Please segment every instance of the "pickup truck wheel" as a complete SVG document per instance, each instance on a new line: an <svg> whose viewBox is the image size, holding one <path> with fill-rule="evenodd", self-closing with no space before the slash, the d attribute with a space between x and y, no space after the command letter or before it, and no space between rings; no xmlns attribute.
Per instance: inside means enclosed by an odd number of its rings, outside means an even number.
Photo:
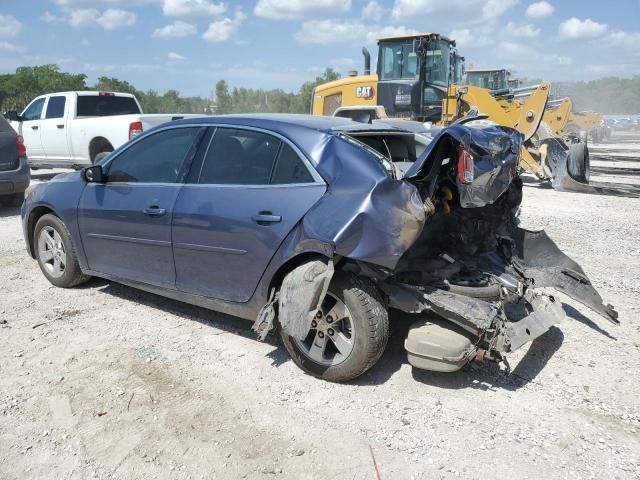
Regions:
<svg viewBox="0 0 640 480"><path fill-rule="evenodd" d="M111 151L105 151L98 153L94 158L92 162L94 165L96 164L111 153Z"/></svg>
<svg viewBox="0 0 640 480"><path fill-rule="evenodd" d="M47 279L55 286L65 288L70 288L88 281L91 277L82 273L78 263L76 254L69 231L59 218L48 213L40 218L35 226L33 241L36 251L36 257L41 270Z"/></svg>
<svg viewBox="0 0 640 480"><path fill-rule="evenodd" d="M24 193L18 193L14 194L5 196L0 196L0 203L4 203L7 207L20 207L24 200Z"/></svg>
<svg viewBox="0 0 640 480"><path fill-rule="evenodd" d="M388 313L379 291L370 280L343 272L336 272L332 280L320 310L313 321L305 340L300 340L290 336L281 331L281 336L285 347L296 365L309 374L333 382L349 381L363 374L377 362L385 350L389 334L389 326Z"/></svg>

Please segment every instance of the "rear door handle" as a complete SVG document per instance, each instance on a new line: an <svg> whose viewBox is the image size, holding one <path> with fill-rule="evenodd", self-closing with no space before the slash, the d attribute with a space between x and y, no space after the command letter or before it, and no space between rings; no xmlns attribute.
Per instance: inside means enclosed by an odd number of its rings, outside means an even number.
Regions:
<svg viewBox="0 0 640 480"><path fill-rule="evenodd" d="M37 130L40 128L37 126L31 126L31 129L33 130Z"/></svg>
<svg viewBox="0 0 640 480"><path fill-rule="evenodd" d="M162 216L166 214L166 209L160 208L157 206L151 206L143 210L146 215L153 216Z"/></svg>
<svg viewBox="0 0 640 480"><path fill-rule="evenodd" d="M262 211L257 214L252 216L252 220L259 224L264 225L272 223L278 223L282 220L281 216L277 215L273 215L271 211Z"/></svg>

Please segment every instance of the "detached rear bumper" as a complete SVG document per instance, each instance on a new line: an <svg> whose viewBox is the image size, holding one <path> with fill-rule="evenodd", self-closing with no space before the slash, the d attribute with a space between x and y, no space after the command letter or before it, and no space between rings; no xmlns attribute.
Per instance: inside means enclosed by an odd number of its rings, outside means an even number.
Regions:
<svg viewBox="0 0 640 480"><path fill-rule="evenodd" d="M30 183L30 170L26 158L23 157L18 160L18 168L14 170L4 171L0 171L0 195L9 195L22 193L26 190Z"/></svg>
<svg viewBox="0 0 640 480"><path fill-rule="evenodd" d="M428 285L419 285L394 281L384 282L381 286L388 299L390 307L409 313L426 315L411 327L405 345L410 363L418 368L446 372L455 371L474 359L499 359L539 337L566 317L561 303L543 290L555 289L586 305L614 324L619 324L617 312L610 304L606 306L580 266L560 251L543 231L533 232L516 228L513 242L517 253L510 262L498 263L498 257L493 257L494 269L483 272L493 276L499 288L491 298L469 296Z"/></svg>

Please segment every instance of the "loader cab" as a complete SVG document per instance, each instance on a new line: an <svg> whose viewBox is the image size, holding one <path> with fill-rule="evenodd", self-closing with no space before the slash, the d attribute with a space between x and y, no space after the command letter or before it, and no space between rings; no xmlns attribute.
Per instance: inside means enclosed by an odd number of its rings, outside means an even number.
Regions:
<svg viewBox="0 0 640 480"><path fill-rule="evenodd" d="M400 36L386 37L378 40L378 57L377 70L378 80L377 103L385 107L387 116L409 118L416 120L437 122L441 119L442 101L455 75L456 57L454 53L455 42L438 34L415 34Z"/></svg>
<svg viewBox="0 0 640 480"><path fill-rule="evenodd" d="M468 69L465 73L465 84L494 91L506 90L510 88L510 72L505 69Z"/></svg>

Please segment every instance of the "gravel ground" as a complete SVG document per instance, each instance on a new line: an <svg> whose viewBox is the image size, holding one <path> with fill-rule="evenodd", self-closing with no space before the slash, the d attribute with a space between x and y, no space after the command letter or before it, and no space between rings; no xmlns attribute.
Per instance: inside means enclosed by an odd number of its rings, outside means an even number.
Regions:
<svg viewBox="0 0 640 480"><path fill-rule="evenodd" d="M522 214L524 226L545 229L565 252L581 263L607 302L616 305L622 324L617 327L585 308L565 298L566 321L510 357L511 374L498 366L468 367L456 374L437 374L412 370L401 347L407 318L393 318L398 325L385 355L374 369L353 384L328 384L301 373L278 344L256 342L246 321L182 304L98 279L72 291L51 287L24 250L18 211L0 209L0 479L46 478L51 479L121 478L376 479L374 458L382 479L443 478L499 479L516 474L517 478L618 479L640 478L640 321L640 218L637 198L557 192L530 184L526 188ZM606 152L625 150L625 163L640 159L640 141L623 138L620 144L594 146L594 159L600 167L621 159ZM635 172L598 173L598 182L630 184ZM35 181L46 181L50 176L40 170Z"/></svg>

